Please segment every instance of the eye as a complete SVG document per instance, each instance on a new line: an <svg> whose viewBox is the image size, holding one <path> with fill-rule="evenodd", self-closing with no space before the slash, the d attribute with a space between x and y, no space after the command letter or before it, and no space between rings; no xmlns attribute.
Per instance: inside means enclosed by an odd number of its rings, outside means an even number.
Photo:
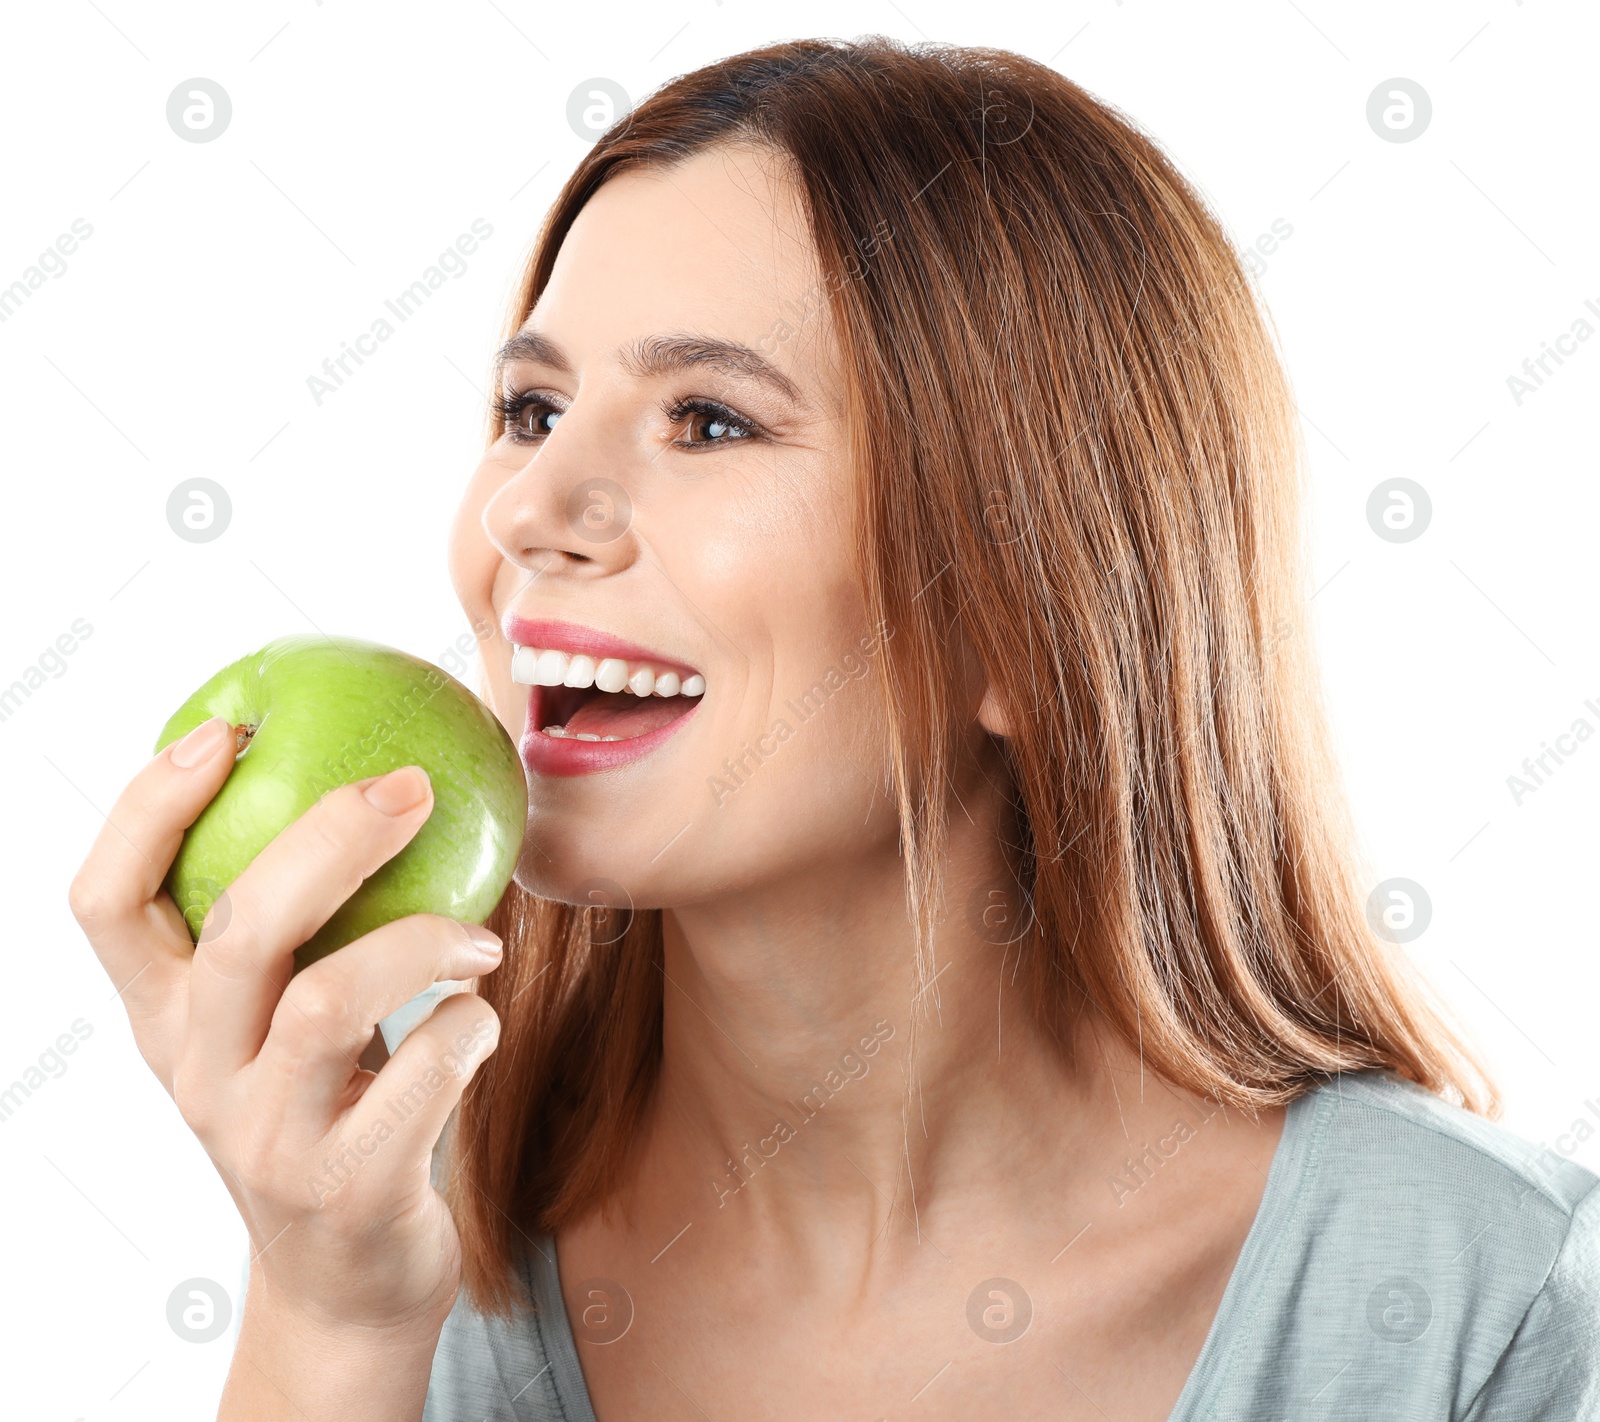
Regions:
<svg viewBox="0 0 1600 1422"><path fill-rule="evenodd" d="M673 441L682 449L701 449L745 439L758 438L760 433L755 425L716 402L698 398L686 398L674 402L663 411L670 423L676 425L687 420L690 429L701 428L705 437Z"/></svg>
<svg viewBox="0 0 1600 1422"><path fill-rule="evenodd" d="M688 450L703 450L740 440L761 438L760 426L717 402L697 397L678 399L663 409L663 414L671 426L688 425L690 437L671 441L677 448ZM490 403L503 424L505 437L515 444L527 445L540 443L553 429L564 411L543 396L531 390L502 392Z"/></svg>
<svg viewBox="0 0 1600 1422"><path fill-rule="evenodd" d="M506 436L514 443L523 444L537 443L550 432L562 412L547 400L532 391L513 391L498 395L492 403L494 410L503 422Z"/></svg>

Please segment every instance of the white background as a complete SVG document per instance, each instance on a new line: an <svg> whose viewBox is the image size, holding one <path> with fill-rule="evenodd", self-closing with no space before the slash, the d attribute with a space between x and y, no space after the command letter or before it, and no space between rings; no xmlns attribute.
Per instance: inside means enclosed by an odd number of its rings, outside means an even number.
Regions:
<svg viewBox="0 0 1600 1422"><path fill-rule="evenodd" d="M1485 1049L1508 1095L1507 1125L1552 1143L1600 1097L1600 977L1591 909L1600 736L1517 806L1506 778L1581 715L1600 729L1600 663L1594 639L1597 339L1518 405L1506 380L1600 299L1593 93L1600 23L1580 0L1191 4L1101 0L1045 6L681 0L595 7L475 0L445 6L276 3L243 7L71 0L7 8L0 287L16 279L79 217L94 233L0 328L6 478L0 685L10 684L79 617L94 633L0 729L10 991L0 997L0 1087L21 1073L79 1017L93 1029L68 1065L3 1122L5 1415L45 1420L211 1416L231 1345L182 1341L165 1320L172 1288L197 1275L235 1289L246 1239L225 1190L134 1048L119 1001L67 912L66 887L110 804L178 703L214 670L276 635L313 629L371 637L435 659L466 628L444 570L446 525L479 449L482 379L514 280L546 205L586 146L566 123L567 98L584 80L609 77L636 99L672 75L775 38L873 33L1010 47L1051 63L1151 131L1215 205L1242 248L1281 220L1292 228L1261 273L1305 419L1315 487L1315 620L1338 747L1375 869L1425 886L1434 916L1410 951ZM432 300L319 408L306 382L478 217L494 234ZM164 513L173 486L198 474L223 484L234 508L224 536L197 546L173 536ZM1413 543L1387 544L1366 523L1368 493L1393 475L1415 479L1431 494L1433 524ZM1414 143L1381 142L1365 120L1368 94L1396 75L1424 86L1434 117ZM234 116L214 143L180 142L165 119L169 93L199 75L229 92ZM1600 1142L1565 1138L1578 1160L1600 1168Z"/></svg>

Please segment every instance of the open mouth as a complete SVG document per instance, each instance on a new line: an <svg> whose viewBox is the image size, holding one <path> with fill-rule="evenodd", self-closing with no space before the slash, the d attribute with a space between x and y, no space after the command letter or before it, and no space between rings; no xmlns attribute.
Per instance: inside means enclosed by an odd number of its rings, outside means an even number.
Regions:
<svg viewBox="0 0 1600 1422"><path fill-rule="evenodd" d="M599 658L557 649L516 645L510 673L514 682L530 686L529 730L549 739L606 742L632 740L663 729L692 710L705 690L705 678L696 671L687 675L656 662L608 657Z"/></svg>

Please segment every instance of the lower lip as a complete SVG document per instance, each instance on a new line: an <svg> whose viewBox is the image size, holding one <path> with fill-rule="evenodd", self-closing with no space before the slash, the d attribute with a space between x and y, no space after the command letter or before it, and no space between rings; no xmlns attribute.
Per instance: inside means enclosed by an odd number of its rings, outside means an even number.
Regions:
<svg viewBox="0 0 1600 1422"><path fill-rule="evenodd" d="M700 698L686 712L667 724L640 736L614 741L585 741L570 737L553 737L545 735L536 723L541 704L543 687L530 687L527 719L520 747L521 758L530 773L548 776L575 776L613 769L637 760L653 752L694 716L700 704Z"/></svg>

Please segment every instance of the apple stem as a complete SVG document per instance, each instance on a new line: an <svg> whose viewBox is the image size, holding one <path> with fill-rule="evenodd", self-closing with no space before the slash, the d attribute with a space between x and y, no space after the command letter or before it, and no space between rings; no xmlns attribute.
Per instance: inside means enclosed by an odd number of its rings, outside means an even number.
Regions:
<svg viewBox="0 0 1600 1422"><path fill-rule="evenodd" d="M238 723L233 726L236 746L236 756L243 753L250 743L258 727L248 723Z"/></svg>

